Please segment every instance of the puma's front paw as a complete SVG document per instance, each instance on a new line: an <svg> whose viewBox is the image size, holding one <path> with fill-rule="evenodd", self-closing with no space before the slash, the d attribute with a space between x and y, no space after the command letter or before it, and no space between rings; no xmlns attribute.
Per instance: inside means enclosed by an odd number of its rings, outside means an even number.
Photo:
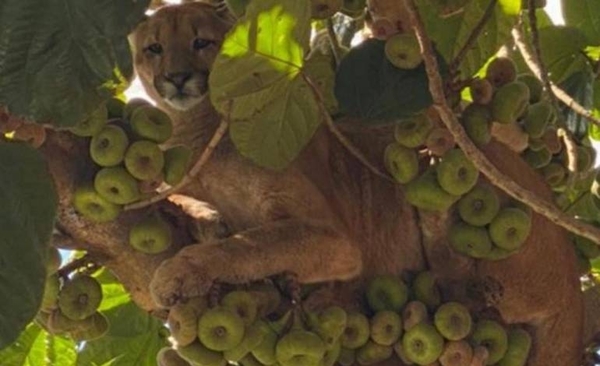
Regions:
<svg viewBox="0 0 600 366"><path fill-rule="evenodd" d="M152 280L150 284L150 291L154 300L159 306L170 307L174 305L182 299L205 295L209 290L213 282L217 278L217 274L211 268L219 268L210 263L210 260L200 261L205 263L199 263L199 258L195 258L188 256L185 252L195 248L198 245L193 245L183 249L175 256L162 262L155 272Z"/></svg>

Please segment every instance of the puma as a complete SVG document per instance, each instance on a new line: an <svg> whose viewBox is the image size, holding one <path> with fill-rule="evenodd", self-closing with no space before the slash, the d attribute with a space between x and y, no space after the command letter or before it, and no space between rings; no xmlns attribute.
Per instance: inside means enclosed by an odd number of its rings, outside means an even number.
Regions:
<svg viewBox="0 0 600 366"><path fill-rule="evenodd" d="M479 311L495 309L505 323L525 323L534 336L534 346L528 364L534 366L555 366L578 365L582 352L582 300L574 251L566 232L539 215L533 214L532 231L522 251L502 261L477 261L454 253L447 243L446 232L453 219L452 214L419 212L406 202L401 188L373 174L350 154L326 128L322 127L293 163L283 172L271 171L258 166L240 155L227 137L222 140L198 176L180 194L211 204L222 215L233 236L187 246L159 266L150 285L155 301L166 308L183 298L205 294L215 280L231 283L243 283L286 271L294 272L301 283L337 281L331 301L343 302L347 307L358 306L352 294L371 276L386 273L400 274L404 271L430 269L438 278L446 298L466 302ZM175 132L171 144L188 144L199 156L221 120L205 96L212 63L232 22L214 7L203 2L163 7L138 26L132 35L135 68L148 94L174 120ZM496 166L524 187L550 200L553 194L540 177L517 155L501 143L493 141L482 150ZM388 127L366 129L351 121L344 123L344 132L367 157L382 170L383 148L394 138Z"/></svg>

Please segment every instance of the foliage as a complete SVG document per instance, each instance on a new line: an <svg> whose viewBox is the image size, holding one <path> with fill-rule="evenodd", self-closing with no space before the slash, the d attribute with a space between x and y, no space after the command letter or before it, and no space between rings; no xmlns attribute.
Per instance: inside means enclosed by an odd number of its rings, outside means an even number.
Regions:
<svg viewBox="0 0 600 366"><path fill-rule="evenodd" d="M323 121L331 117L346 115L366 119L371 125L415 117L432 103L424 65L411 69L397 69L386 59L383 40L369 39L346 50L342 46L339 66L328 44L318 65L309 34L318 26L311 18L310 0L252 0L225 40L209 79L211 101L217 110L230 121L229 136L241 154L267 169L284 170L309 142ZM0 325L0 361L6 366L55 364L66 365L154 365L156 352L167 343L168 331L161 321L139 309L119 282L105 271L98 275L105 297L99 309L112 324L107 335L93 341L78 343L66 335L53 334L34 319L43 298L48 245L54 225L58 200L42 153L14 140L0 128ZM14 116L58 128L70 127L85 119L113 95L121 93L132 78L133 71L127 35L142 18L150 0L7 0L0 2L0 108L0 127ZM523 14L520 0L498 0L473 43L462 55L461 51L485 13L489 0L468 0L461 11L440 17L436 0L418 2L427 33L434 40L441 76L468 83L471 77L484 75L487 66L501 47L512 43L511 31ZM593 115L600 118L600 21L598 0L562 1L567 25L552 25L542 10L538 10L541 56L551 79ZM590 169L555 190L558 203L565 212L585 220L598 222L598 200L589 192L596 170ZM559 119L581 146L600 139L600 128L568 106L561 106ZM334 18L338 30L361 29L362 22L338 14ZM519 73L529 73L527 65L515 55ZM81 268L61 273L63 280ZM591 261L597 273L599 261ZM331 116L324 116L325 105Z"/></svg>

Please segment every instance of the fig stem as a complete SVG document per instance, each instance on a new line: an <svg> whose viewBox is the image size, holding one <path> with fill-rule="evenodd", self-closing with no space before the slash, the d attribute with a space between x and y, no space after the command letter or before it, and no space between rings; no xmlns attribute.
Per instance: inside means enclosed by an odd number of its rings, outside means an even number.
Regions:
<svg viewBox="0 0 600 366"><path fill-rule="evenodd" d="M330 47L332 51L335 60L336 66L339 66L341 59L341 50L337 35L335 31L333 22L332 18L327 18L327 30L329 38Z"/></svg>

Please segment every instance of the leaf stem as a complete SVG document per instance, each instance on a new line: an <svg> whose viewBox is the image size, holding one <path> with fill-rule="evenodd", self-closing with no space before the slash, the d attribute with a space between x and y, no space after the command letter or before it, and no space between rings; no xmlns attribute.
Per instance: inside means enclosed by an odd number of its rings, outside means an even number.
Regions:
<svg viewBox="0 0 600 366"><path fill-rule="evenodd" d="M342 58L340 45L334 27L333 21L330 17L327 20L327 30L329 38L330 47L332 51L335 60L336 66L340 64L341 58Z"/></svg>

